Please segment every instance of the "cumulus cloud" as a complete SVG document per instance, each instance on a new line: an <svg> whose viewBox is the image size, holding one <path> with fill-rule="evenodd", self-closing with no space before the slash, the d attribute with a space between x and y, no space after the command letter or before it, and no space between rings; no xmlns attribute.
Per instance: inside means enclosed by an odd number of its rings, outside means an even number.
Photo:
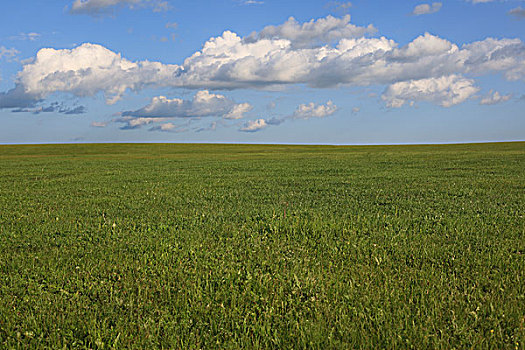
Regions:
<svg viewBox="0 0 525 350"><path fill-rule="evenodd" d="M244 117L244 115L253 109L252 105L248 103L243 103L239 104L235 104L228 112L228 113L224 114L224 119L240 119Z"/></svg>
<svg viewBox="0 0 525 350"><path fill-rule="evenodd" d="M14 88L5 92L0 92L0 109L16 108L21 109L25 108L34 107L37 103L43 100L37 96L33 94L27 93L22 85L17 84Z"/></svg>
<svg viewBox="0 0 525 350"><path fill-rule="evenodd" d="M507 80L513 81L525 79L525 44L519 39L501 39L487 38L487 39L469 44L463 45L464 52L469 54L464 63L466 73L472 73L476 75L481 75L493 72L502 72Z"/></svg>
<svg viewBox="0 0 525 350"><path fill-rule="evenodd" d="M112 122L125 124L119 128L123 130L128 130L137 129L145 125L149 125L149 124L165 122L170 120L169 118L149 117L141 117L123 116L125 117L116 118L112 120Z"/></svg>
<svg viewBox="0 0 525 350"><path fill-rule="evenodd" d="M93 44L84 44L73 49L56 50L49 48L41 49L31 63L26 64L18 75L18 82L23 88L25 92L41 99L54 92L60 91L69 92L77 96L92 96L100 92L104 93L109 104L116 102L124 93L128 89L137 91L147 86L166 86L180 68L175 65L168 65L157 62L144 61L138 62L132 62L102 46Z"/></svg>
<svg viewBox="0 0 525 350"><path fill-rule="evenodd" d="M259 131L269 126L276 126L281 124L288 120L306 120L316 118L325 118L335 113L338 109L336 105L331 101L329 101L324 104L316 104L312 102L307 104L300 104L292 114L282 117L274 117L270 119L258 119L254 121L247 121L239 131L252 132Z"/></svg>
<svg viewBox="0 0 525 350"><path fill-rule="evenodd" d="M312 45L324 44L337 41L344 38L360 37L368 33L374 33L377 31L372 24L367 27L362 27L356 26L350 23L351 15L346 15L340 19L329 15L325 18L310 21L302 24L296 21L292 16L283 24L276 26L268 26L258 33L252 33L247 39L248 43L263 39L286 39L296 47L308 47Z"/></svg>
<svg viewBox="0 0 525 350"><path fill-rule="evenodd" d="M508 101L512 98L512 94L502 95L497 91L495 91L491 90L488 95L484 97L480 100L480 104L483 105L492 105Z"/></svg>
<svg viewBox="0 0 525 350"><path fill-rule="evenodd" d="M257 119L255 120L249 121L244 124L244 126L239 129L239 131L248 132L254 132L259 131L267 127L268 125L265 119Z"/></svg>
<svg viewBox="0 0 525 350"><path fill-rule="evenodd" d="M328 101L325 105L317 105L312 102L308 104L301 104L296 110L291 117L294 119L305 119L303 120L314 118L323 118L329 116L333 114L337 111L337 106L334 105L332 101Z"/></svg>
<svg viewBox="0 0 525 350"><path fill-rule="evenodd" d="M217 94L213 94L206 90L196 92L192 100L185 100L176 98L170 99L164 96L159 96L152 99L151 103L144 107L135 111L128 111L123 113L123 116L144 117L181 118L189 118L215 116L227 119L239 119L252 109L251 105L247 103L238 104L222 95Z"/></svg>
<svg viewBox="0 0 525 350"><path fill-rule="evenodd" d="M481 75L493 72L502 72L508 80L522 79L525 75L525 47L519 39L487 39L460 47L446 40L427 33L415 39L401 48L392 40L385 38L342 38L335 47L329 45L315 48L297 48L287 39L262 39L247 42L232 32L226 32L220 37L210 39L201 50L185 60L183 65L184 70L180 77L181 84L187 87L207 86L214 88L250 88L278 86L293 84L306 84L314 88L333 87L340 85L355 85L359 86L391 84L396 82L414 80L454 74L471 74Z"/></svg>
<svg viewBox="0 0 525 350"><path fill-rule="evenodd" d="M414 82L440 81L444 77L457 76L473 77L500 72L507 80L525 80L525 44L519 39L498 39L490 38L460 46L440 37L427 33L402 46L387 37L364 37L373 27L358 27L351 24L349 15L339 18L328 16L301 24L292 19L279 26L269 26L244 38L228 30L220 36L209 39L200 50L184 60L181 65L146 61L131 61L102 46L87 43L72 49L57 50L49 48L41 49L33 60L25 64L17 76L17 98L25 96L34 100L43 99L55 92L65 92L80 96L92 96L103 92L108 103L114 103L128 90L138 91L148 87L165 87L214 90L223 89L262 88L281 88L296 84L303 84L315 88L325 88L341 86L361 86L402 84L395 87L408 86ZM0 101L15 97L13 90L0 95ZM235 118L236 114L233 110L231 117ZM414 100L418 97L412 93Z"/></svg>
<svg viewBox="0 0 525 350"><path fill-rule="evenodd" d="M447 40L438 37L427 33L416 38L405 46L401 48L394 48L391 52L391 58L394 63L396 61L401 62L405 61L408 62L418 60L426 57L429 58L444 56L451 56L459 51L458 47Z"/></svg>
<svg viewBox="0 0 525 350"><path fill-rule="evenodd" d="M416 6L415 7L411 14L417 16L426 14L430 14L438 12L441 8L443 3L439 2L435 2L431 4L420 4Z"/></svg>
<svg viewBox="0 0 525 350"><path fill-rule="evenodd" d="M525 19L525 9L520 6L510 10L508 13L510 15L516 18L517 19L521 19L519 20Z"/></svg>
<svg viewBox="0 0 525 350"><path fill-rule="evenodd" d="M154 97L149 104L137 110L123 112L120 118L115 119L115 122L124 123L123 129L132 129L137 128L143 125L168 121L177 118L185 118L189 119L193 118L212 117L222 118L227 120L243 118L245 114L252 110L252 106L248 103L242 103L238 104L222 95L209 93L211 92L205 90L196 92L192 100L185 100L177 98L170 99L164 96ZM167 131L156 128L154 130Z"/></svg>
<svg viewBox="0 0 525 350"><path fill-rule="evenodd" d="M389 107L397 108L401 107L407 102L412 104L418 101L427 101L447 107L463 102L479 91L478 87L474 86L474 81L457 75L452 75L433 78L407 81L395 83L389 86L381 97Z"/></svg>
<svg viewBox="0 0 525 350"><path fill-rule="evenodd" d="M72 4L69 12L72 14L85 14L93 16L97 16L109 13L116 7L121 6L126 6L130 8L134 8L140 5L148 5L152 7L155 12L165 11L169 9L169 5L167 1L155 0L75 0Z"/></svg>
<svg viewBox="0 0 525 350"><path fill-rule="evenodd" d="M24 89L21 85L16 85L14 88L6 92L0 92L0 109L10 109L14 112L24 112L36 114L45 113L59 113L67 115L72 115L83 114L87 112L86 107L81 105L77 106L68 106L62 103L54 102L48 105L40 105L43 100L40 96L28 93Z"/></svg>

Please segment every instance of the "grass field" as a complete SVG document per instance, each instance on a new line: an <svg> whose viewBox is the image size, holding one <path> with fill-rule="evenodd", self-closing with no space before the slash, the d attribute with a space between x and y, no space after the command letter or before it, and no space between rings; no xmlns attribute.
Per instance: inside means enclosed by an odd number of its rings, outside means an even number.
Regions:
<svg viewBox="0 0 525 350"><path fill-rule="evenodd" d="M525 349L525 142L474 145L345 147L303 146L123 144L109 145L0 146L0 348L345 348L473 348Z"/></svg>

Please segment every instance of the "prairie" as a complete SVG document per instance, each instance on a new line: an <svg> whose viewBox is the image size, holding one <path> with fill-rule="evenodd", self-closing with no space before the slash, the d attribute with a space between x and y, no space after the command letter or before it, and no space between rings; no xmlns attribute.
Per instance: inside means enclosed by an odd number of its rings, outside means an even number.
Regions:
<svg viewBox="0 0 525 350"><path fill-rule="evenodd" d="M309 146L166 144L100 144L0 146L0 347L5 348L469 348L524 349L525 337L525 143L500 143L427 146Z"/></svg>

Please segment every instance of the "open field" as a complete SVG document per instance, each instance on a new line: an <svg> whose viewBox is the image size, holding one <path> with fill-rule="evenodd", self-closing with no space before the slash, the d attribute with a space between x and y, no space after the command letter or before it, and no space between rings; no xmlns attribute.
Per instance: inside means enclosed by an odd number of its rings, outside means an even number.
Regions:
<svg viewBox="0 0 525 350"><path fill-rule="evenodd" d="M0 347L135 348L293 348L405 347L426 348L525 348L525 142L474 145L363 147L131 144L97 145L0 146Z"/></svg>

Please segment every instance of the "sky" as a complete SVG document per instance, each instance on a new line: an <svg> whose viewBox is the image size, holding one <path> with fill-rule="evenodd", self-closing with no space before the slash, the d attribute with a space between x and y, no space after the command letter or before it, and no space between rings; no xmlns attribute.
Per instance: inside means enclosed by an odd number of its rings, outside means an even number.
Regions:
<svg viewBox="0 0 525 350"><path fill-rule="evenodd" d="M375 0L336 1L278 0L67 0L39 1L3 1L0 13L0 144L95 142L202 142L334 144L391 144L477 142L525 140L525 0L443 0L439 2Z"/></svg>

